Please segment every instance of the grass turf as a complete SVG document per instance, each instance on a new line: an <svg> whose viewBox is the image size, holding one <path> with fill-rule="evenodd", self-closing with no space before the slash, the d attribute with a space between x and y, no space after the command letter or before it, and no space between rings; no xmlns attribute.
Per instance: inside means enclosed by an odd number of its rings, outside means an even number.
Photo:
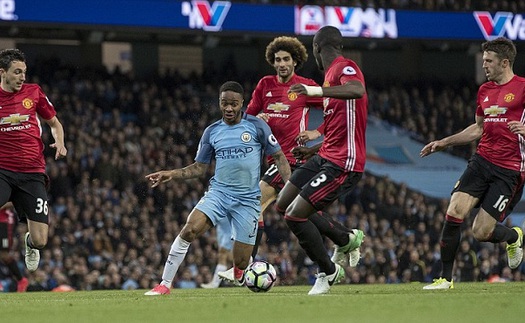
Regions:
<svg viewBox="0 0 525 323"><path fill-rule="evenodd" d="M314 296L306 295L311 286L275 287L268 293L254 293L245 288L193 289L172 289L171 295L151 297L143 296L145 290L125 291L83 291L62 293L44 292L20 293L0 293L0 321L8 323L23 322L88 322L92 323L113 322L299 322L474 322L519 322L525 317L525 283L457 283L454 290L423 291L421 283L388 285L343 285L333 286L330 295Z"/></svg>

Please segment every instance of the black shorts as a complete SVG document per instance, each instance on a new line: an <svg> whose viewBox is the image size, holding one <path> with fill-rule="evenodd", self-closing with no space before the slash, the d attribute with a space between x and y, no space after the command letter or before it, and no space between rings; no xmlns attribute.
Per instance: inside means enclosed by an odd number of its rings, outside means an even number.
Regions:
<svg viewBox="0 0 525 323"><path fill-rule="evenodd" d="M275 189L278 192L280 192L284 186L285 183L284 183L276 165L277 164L271 164L270 166L264 174L261 179L261 180L265 182ZM290 165L291 171L293 172L303 164L296 164L294 165Z"/></svg>
<svg viewBox="0 0 525 323"><path fill-rule="evenodd" d="M48 182L48 176L42 173L18 173L0 169L0 206L10 201L13 203L20 221L25 223L27 219L34 221L49 224L48 211L48 198L46 189Z"/></svg>
<svg viewBox="0 0 525 323"><path fill-rule="evenodd" d="M475 153L469 161L467 168L455 186L452 192L463 192L480 199L479 204L475 207L481 207L500 223L511 213L513 209L520 200L523 192L523 176L521 172L511 170L494 165L479 155Z"/></svg>
<svg viewBox="0 0 525 323"><path fill-rule="evenodd" d="M349 192L354 189L364 173L358 172L347 172L340 167L318 155L315 155L303 165L294 171L290 178L290 182L301 189L300 195L318 210L322 210L333 202L340 196Z"/></svg>

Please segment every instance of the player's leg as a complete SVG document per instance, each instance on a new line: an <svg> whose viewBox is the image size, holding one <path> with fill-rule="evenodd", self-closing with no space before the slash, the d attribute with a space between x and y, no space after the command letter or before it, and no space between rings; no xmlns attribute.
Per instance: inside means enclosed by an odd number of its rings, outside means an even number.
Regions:
<svg viewBox="0 0 525 323"><path fill-rule="evenodd" d="M260 199L232 199L229 210L233 239L234 239L233 252L233 259L234 265L233 269L234 279L234 284L241 287L244 283L244 272L251 261L251 254L255 241L258 224L258 219L261 212Z"/></svg>
<svg viewBox="0 0 525 323"><path fill-rule="evenodd" d="M235 241L233 249L234 271L234 284L238 286L244 285L244 272L250 263L251 251L253 249L253 245L244 243L239 241Z"/></svg>
<svg viewBox="0 0 525 323"><path fill-rule="evenodd" d="M483 198L482 204L473 224L473 231L474 237L480 241L488 241L494 243L507 242L507 248L508 264L511 269L517 268L521 263L523 259L523 229L517 226L510 228L498 222L502 222L512 211L514 207L521 198L523 190L523 183L522 176L519 172L515 172L494 166L495 172L499 176L494 176L491 184L487 192Z"/></svg>
<svg viewBox="0 0 525 323"><path fill-rule="evenodd" d="M337 198L339 193L354 186L362 175L354 172L351 178L338 167L324 160L318 156L314 156L302 167L295 171L279 195L276 209L281 210L286 207L285 219L288 226L298 239L300 244L307 254L320 267L316 282L309 295L323 294L329 292L330 286L344 277L344 269L332 262L324 246L324 242L319 231L308 218L318 210L323 209Z"/></svg>
<svg viewBox="0 0 525 323"><path fill-rule="evenodd" d="M175 276L180 266L186 255L190 245L193 240L198 237L211 228L213 224L206 214L199 210L194 208L188 217L186 222L181 231L172 244L163 271L161 283L148 292L144 294L148 296L153 296L169 294Z"/></svg>
<svg viewBox="0 0 525 323"><path fill-rule="evenodd" d="M447 211L441 235L440 245L442 269L440 278L435 279L432 284L427 285L422 289L453 289L453 267L457 252L459 248L461 237L461 226L465 218L480 200L464 192L455 192L452 195Z"/></svg>
<svg viewBox="0 0 525 323"><path fill-rule="evenodd" d="M38 268L40 257L40 250L46 246L48 239L49 208L47 199L46 182L47 178L45 174L16 174L22 183L20 187L14 187L12 194L12 201L20 220L27 219L28 231L24 237L24 242L26 250L25 257L25 261L27 269L32 272Z"/></svg>
<svg viewBox="0 0 525 323"><path fill-rule="evenodd" d="M440 244L442 269L440 277L431 284L424 287L424 289L449 289L453 288L452 272L457 252L459 248L461 237L461 225L474 207L478 206L482 198L488 189L491 181L490 176L486 171L486 167L479 163L485 161L475 154L469 162L468 166L455 186L447 210L444 223L441 234Z"/></svg>
<svg viewBox="0 0 525 323"><path fill-rule="evenodd" d="M233 242L232 237L231 226L230 222L227 217L225 217L216 223L216 229L218 249L218 261L213 274L212 280L208 283L200 285L203 288L217 288L220 286L221 280L219 273L224 273L232 262L232 256ZM232 270L232 278L233 276L233 268Z"/></svg>
<svg viewBox="0 0 525 323"><path fill-rule="evenodd" d="M272 186L268 183L262 180L259 183L261 191L261 210L258 222L257 234L254 247L251 255L252 259L255 259L258 251L258 247L261 241L264 230L264 213L268 206L276 200L277 196L277 190Z"/></svg>

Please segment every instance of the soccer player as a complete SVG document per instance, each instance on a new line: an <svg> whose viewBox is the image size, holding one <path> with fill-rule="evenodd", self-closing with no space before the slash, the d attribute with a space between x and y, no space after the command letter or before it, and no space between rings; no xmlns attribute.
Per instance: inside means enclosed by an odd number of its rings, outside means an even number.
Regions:
<svg viewBox="0 0 525 323"><path fill-rule="evenodd" d="M285 219L288 226L298 239L300 244L310 258L319 265L319 272L309 295L328 294L331 285L344 278L344 269L338 264L333 263L326 252L319 230L308 219L317 211L322 210L343 194L347 193L354 188L363 174L366 155L365 136L368 102L363 74L355 62L342 56L342 44L343 40L340 30L331 26L324 26L316 33L313 40L313 52L318 66L325 74L324 87L300 84L291 85L290 93L312 97L324 97L324 120L322 125L318 128L325 136L317 154L312 157L303 165L294 171L289 181L285 184L276 201L276 209L285 215Z"/></svg>
<svg viewBox="0 0 525 323"><path fill-rule="evenodd" d="M55 141L49 146L56 149L55 160L67 156L67 150L64 144L64 133L62 125L57 118L55 109L42 90L37 84L25 84L27 70L24 53L17 49L5 49L0 52L0 150L1 154L0 163L0 205L12 202L21 221L28 223L28 231L25 235L25 263L28 270L32 272L38 268L40 257L39 250L46 246L48 239L48 201L46 189L48 178L45 172L45 162L43 153L44 145L41 138L42 129L40 119L50 126L52 135Z"/></svg>
<svg viewBox="0 0 525 323"><path fill-rule="evenodd" d="M281 36L272 40L266 48L265 56L266 60L275 70L276 74L263 77L256 86L246 110L247 114L259 116L267 122L280 145L293 171L304 163L305 159L298 159L293 156L292 150L298 147L297 137L308 125L310 107L322 108L323 98L319 97L309 97L288 91L293 84L303 84L313 86L317 86L314 80L300 76L295 73L307 60L308 56L305 46L295 37ZM364 233L358 229L350 230L332 219L330 215L321 211L312 215L309 220L314 223L321 233L329 238L336 244L333 258L342 266L349 264L353 267L357 266L360 256L359 247L363 241ZM271 156L268 159L269 167L261 179L260 183L261 193L261 214L259 218L259 227L252 257L255 259L264 228L263 213L270 204L274 202L284 183ZM218 273L221 278L233 282L233 270Z"/></svg>
<svg viewBox="0 0 525 323"><path fill-rule="evenodd" d="M29 284L28 279L23 275L18 266L15 259L11 253L13 245L13 238L15 234L15 229L16 223L15 214L13 211L12 204L10 202L0 208L0 261L2 261L9 270L10 274L17 280L17 292L25 292Z"/></svg>
<svg viewBox="0 0 525 323"><path fill-rule="evenodd" d="M258 83L252 94L251 100L245 112L252 115L257 115L266 121L280 144L293 171L304 163L304 159L297 159L292 154L292 150L298 147L297 136L307 128L310 107L322 108L323 98L302 96L287 92L292 84L318 85L312 80L298 75L294 72L301 67L308 58L307 51L303 44L295 37L282 36L276 38L267 46L265 56L267 61L276 71L276 75L269 75L262 78ZM361 230L349 230L331 218L328 214L320 212L311 216L310 220L316 225L322 234L327 236L337 244L334 256L342 265L349 262L347 261L350 254L350 266L356 266L360 256L359 248L364 236ZM271 157L268 158L269 167L260 182L262 194L261 201L261 213L257 238L252 257L255 258L264 226L263 214L268 205L274 202L284 183L278 173ZM228 276L223 272L223 279Z"/></svg>
<svg viewBox="0 0 525 323"><path fill-rule="evenodd" d="M220 86L219 106L223 117L206 128L201 139L194 163L184 168L157 172L146 176L154 187L166 181L194 178L204 175L214 157L216 163L214 175L211 179L209 189L189 215L186 223L172 245L164 268L162 282L144 295L158 295L169 294L173 279L193 240L201 235L226 216L231 223L232 234L234 241L233 251L235 284L240 286L244 284L244 270L248 265L255 240L260 210L260 195L259 180L263 155L272 155L283 179L288 179L291 171L285 156L267 124L262 120L242 112L244 90L239 83L230 81Z"/></svg>
<svg viewBox="0 0 525 323"><path fill-rule="evenodd" d="M507 242L508 267L515 269L521 264L523 257L523 233L521 228L517 227L510 228L501 224L510 213L521 198L525 173L525 147L523 125L525 118L525 79L514 74L513 65L517 53L515 45L508 39L502 37L482 43L483 67L488 81L481 85L478 91L476 104L475 123L456 134L428 143L419 153L423 157L451 146L466 144L480 139L476 152L469 161L468 166L454 187L447 211L440 242L442 270L441 276L423 289L450 289L454 287L452 273L454 262L461 241L461 224L475 206L479 208L472 225L473 236L479 241L496 243Z"/></svg>

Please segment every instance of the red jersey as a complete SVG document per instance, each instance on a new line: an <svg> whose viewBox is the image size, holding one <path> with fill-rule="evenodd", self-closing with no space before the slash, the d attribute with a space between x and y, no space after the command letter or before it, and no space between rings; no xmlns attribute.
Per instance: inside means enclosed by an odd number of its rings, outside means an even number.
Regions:
<svg viewBox="0 0 525 323"><path fill-rule="evenodd" d="M0 88L0 168L14 172L31 173L45 173L45 162L43 154L44 145L41 138L42 130L40 121L38 117L48 120L52 118L56 115L56 111L43 92L37 84L23 84L20 91L11 93L5 91Z"/></svg>
<svg viewBox="0 0 525 323"><path fill-rule="evenodd" d="M13 211L8 208L3 208L5 209L0 210L0 223L4 223L6 224L13 225L15 222L15 215Z"/></svg>
<svg viewBox="0 0 525 323"><path fill-rule="evenodd" d="M522 172L525 171L525 139L520 135L513 134L508 128L507 123L510 121L519 121L525 124L525 77L514 76L510 81L503 85L499 85L491 81L482 84L478 90L476 115L484 118L483 128L483 132L477 148L477 153L495 165L508 169Z"/></svg>
<svg viewBox="0 0 525 323"><path fill-rule="evenodd" d="M319 151L320 156L343 168L347 171L359 172L363 172L366 158L366 143L365 134L367 121L368 98L366 92L362 98L345 100L332 98L324 98L324 120L323 124L324 128L323 132L325 136L321 147ZM350 81L359 81L366 88L363 74L355 62L339 55L326 70L323 87L336 86L342 85Z"/></svg>
<svg viewBox="0 0 525 323"><path fill-rule="evenodd" d="M321 108L323 99L304 96L296 93L288 93L290 86L300 83L313 86L318 86L313 80L294 74L290 80L286 83L279 83L277 75L263 77L258 83L252 94L252 97L247 107L246 113L254 116L260 113L267 113L269 116L268 124L281 147L284 154L291 165L295 165L297 162L290 151L297 146L296 138L300 132L307 129L309 116L309 107L316 107ZM274 161L270 155L267 160L271 165Z"/></svg>

